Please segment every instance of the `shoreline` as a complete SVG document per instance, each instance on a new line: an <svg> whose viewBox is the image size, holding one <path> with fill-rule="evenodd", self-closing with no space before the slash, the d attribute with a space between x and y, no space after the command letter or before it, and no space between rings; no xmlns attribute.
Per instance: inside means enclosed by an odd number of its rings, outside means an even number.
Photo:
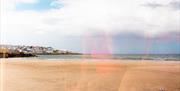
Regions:
<svg viewBox="0 0 180 91"><path fill-rule="evenodd" d="M80 54L82 55L75 54L71 54L65 55L67 54L59 55L52 55L48 54L50 55L40 55L34 56L30 57L32 56L26 57L27 56L22 57L20 56L14 57L10 57L6 59L34 59L32 60L37 59L43 60L41 59L52 60L80 60L87 59L91 60L95 59L102 60L106 59L111 60L132 60L136 61L141 60L148 60L153 61L151 60L156 61L156 60L161 61L180 61L180 54L156 54L158 55L154 54L149 54L148 56L144 54L122 54L106 55L88 55ZM0 59L4 59L2 58L0 57Z"/></svg>
<svg viewBox="0 0 180 91"><path fill-rule="evenodd" d="M83 61L89 60L93 61L94 60L98 60L105 61L109 60L113 61L111 60L116 61L120 61L118 60L125 61L131 61L129 62L133 61L131 62L136 61L143 61L158 62L180 62L180 60L164 60L160 59L162 60L154 59L138 59L140 60L136 59L116 59L108 58L110 59L106 58L79 58L75 59L77 58L73 59L61 59L53 58L45 59L47 58L42 59L44 58L32 57L14 57L12 58L0 58L0 60L16 60L23 61L21 60L28 61L30 60L43 61L41 60L46 61L77 61L82 60L80 61L84 60Z"/></svg>

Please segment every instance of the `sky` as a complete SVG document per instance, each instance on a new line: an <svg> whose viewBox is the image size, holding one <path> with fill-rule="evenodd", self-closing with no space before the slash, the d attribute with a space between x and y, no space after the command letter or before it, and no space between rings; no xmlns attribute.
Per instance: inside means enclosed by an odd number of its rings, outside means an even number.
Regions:
<svg viewBox="0 0 180 91"><path fill-rule="evenodd" d="M58 49L62 49L85 53L102 54L146 54L144 53L155 54L180 53L180 0L1 0L1 28L0 35L2 44L27 45L47 46L51 46Z"/></svg>

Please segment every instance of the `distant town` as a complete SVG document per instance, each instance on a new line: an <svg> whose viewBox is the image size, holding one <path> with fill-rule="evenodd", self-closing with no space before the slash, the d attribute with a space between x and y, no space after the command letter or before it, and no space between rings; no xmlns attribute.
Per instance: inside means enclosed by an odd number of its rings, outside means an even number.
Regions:
<svg viewBox="0 0 180 91"><path fill-rule="evenodd" d="M81 53L71 52L73 51L61 50L55 49L51 47L36 46L32 46L18 45L0 45L0 58L16 57L35 57L39 55L78 55Z"/></svg>

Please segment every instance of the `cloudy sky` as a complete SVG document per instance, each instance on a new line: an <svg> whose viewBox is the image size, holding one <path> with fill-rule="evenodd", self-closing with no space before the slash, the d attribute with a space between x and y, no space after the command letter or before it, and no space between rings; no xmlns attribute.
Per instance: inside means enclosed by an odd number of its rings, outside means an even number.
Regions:
<svg viewBox="0 0 180 91"><path fill-rule="evenodd" d="M180 53L180 0L1 0L1 43L5 44L28 45L34 45L51 46L55 48L61 49L65 49L79 52L92 53Z"/></svg>

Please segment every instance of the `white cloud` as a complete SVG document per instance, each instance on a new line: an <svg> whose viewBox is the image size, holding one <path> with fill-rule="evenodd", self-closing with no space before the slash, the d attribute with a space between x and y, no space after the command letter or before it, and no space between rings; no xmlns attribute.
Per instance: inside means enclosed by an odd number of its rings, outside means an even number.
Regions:
<svg viewBox="0 0 180 91"><path fill-rule="evenodd" d="M27 36L39 34L53 35L55 33L61 36L74 35L82 35L86 33L105 32L112 34L124 32L129 32L136 33L140 34L144 36L156 36L160 35L164 33L173 32L178 32L179 34L180 28L179 26L180 22L179 15L180 11L167 7L161 7L154 9L147 7L142 6L142 4L157 2L156 3L168 4L171 0L132 0L60 0L55 2L65 5L61 8L57 9L52 9L48 11L41 12L33 11L18 11L14 9L16 4L20 2L27 3L34 3L38 0L14 0L12 3L11 0L2 0L6 2L3 6L2 17L2 30L3 36L7 38L7 37L12 35L17 36L21 35L22 36ZM12 9L3 9L6 8L11 8Z"/></svg>

